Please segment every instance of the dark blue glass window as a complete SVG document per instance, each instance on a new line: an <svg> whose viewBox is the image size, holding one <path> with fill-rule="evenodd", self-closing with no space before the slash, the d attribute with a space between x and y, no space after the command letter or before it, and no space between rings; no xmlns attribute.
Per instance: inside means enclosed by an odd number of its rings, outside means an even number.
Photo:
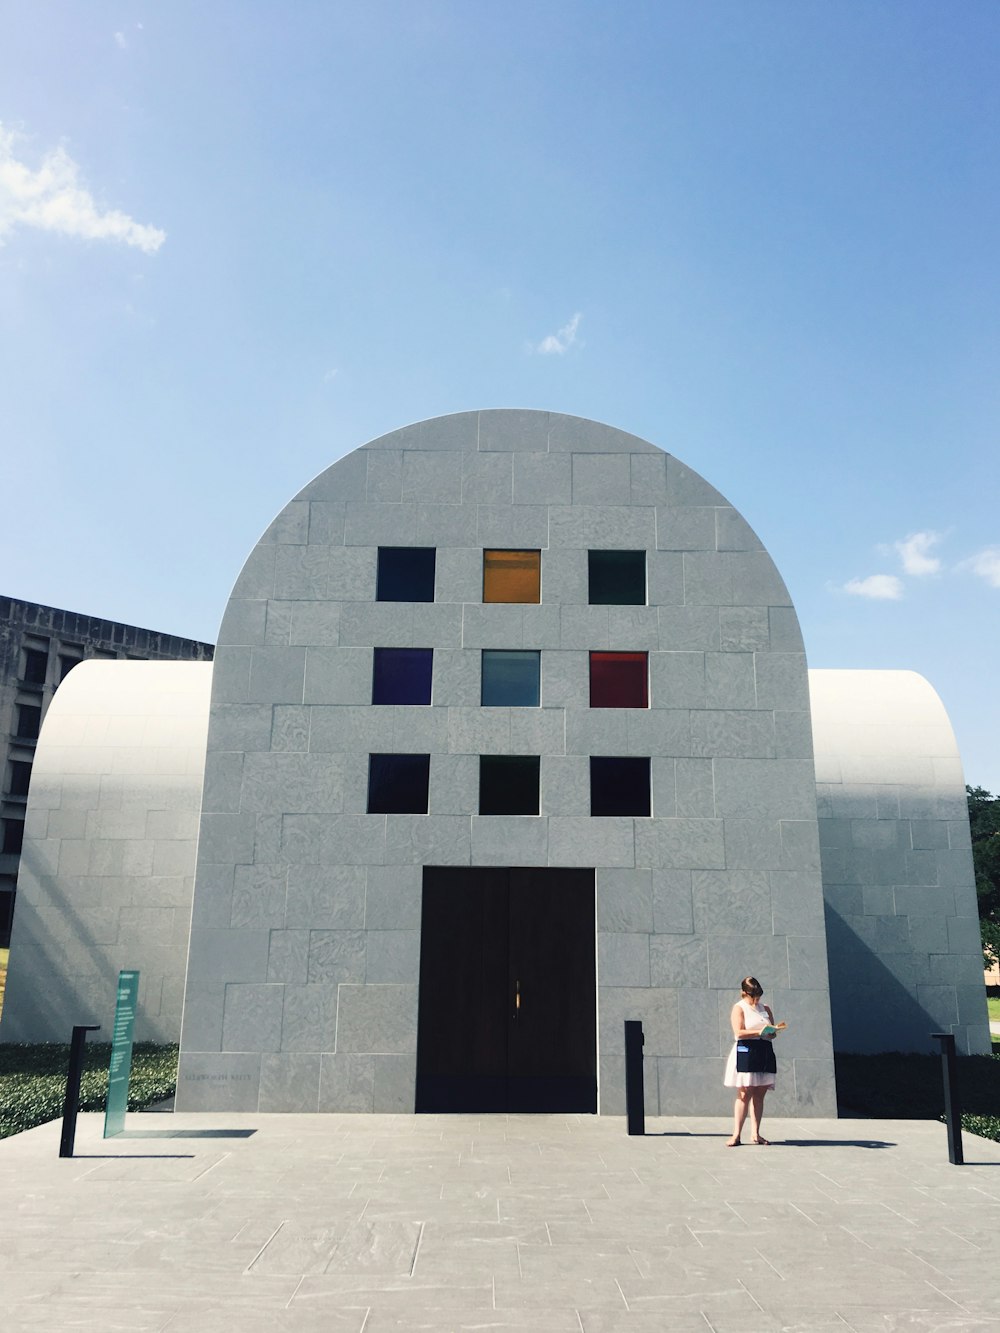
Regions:
<svg viewBox="0 0 1000 1333"><path fill-rule="evenodd" d="M430 755L412 754L370 754L368 813L403 813L426 814L428 810L429 768Z"/></svg>
<svg viewBox="0 0 1000 1333"><path fill-rule="evenodd" d="M537 815L539 811L539 756L480 756L480 788L479 811L480 815Z"/></svg>
<svg viewBox="0 0 1000 1333"><path fill-rule="evenodd" d="M380 547L378 551L377 584L376 600L385 601L434 602L436 548L406 547Z"/></svg>
<svg viewBox="0 0 1000 1333"><path fill-rule="evenodd" d="M646 817L650 816L650 761L648 757L592 757L590 761L591 775L591 816L623 816Z"/></svg>
<svg viewBox="0 0 1000 1333"><path fill-rule="evenodd" d="M410 704L427 705L431 704L433 650L421 648L374 648L372 704Z"/></svg>
<svg viewBox="0 0 1000 1333"><path fill-rule="evenodd" d="M589 574L589 604L646 605L646 551L591 550L588 554Z"/></svg>
<svg viewBox="0 0 1000 1333"><path fill-rule="evenodd" d="M482 654L482 680L481 701L483 706L512 706L539 707L540 691L540 655L539 651L493 650L484 650Z"/></svg>

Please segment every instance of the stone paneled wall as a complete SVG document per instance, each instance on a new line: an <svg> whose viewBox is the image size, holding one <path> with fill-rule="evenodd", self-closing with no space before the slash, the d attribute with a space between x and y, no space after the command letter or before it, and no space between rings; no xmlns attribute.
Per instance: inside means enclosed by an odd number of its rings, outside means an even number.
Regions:
<svg viewBox="0 0 1000 1333"><path fill-rule="evenodd" d="M954 735L940 699L924 679L911 671L810 671L818 802L836 1050L860 1052L937 1050L929 1035L933 1031L954 1032L960 1052L989 1054L990 1050L976 892L964 779Z"/></svg>
<svg viewBox="0 0 1000 1333"><path fill-rule="evenodd" d="M180 1109L412 1111L414 1103L422 868L426 865L588 866L597 868L601 1111L623 1110L622 1019L644 1020L649 1111L714 1113L728 1104L721 1083L731 1005L748 970L760 975L775 1009L789 1018L776 1110L831 1115L835 1105L807 676L796 616L773 563L741 516L700 477L652 445L594 422L542 412L493 411L428 420L377 440L334 464L286 506L247 560L226 611L216 658L178 1091ZM532 818L477 815L478 758L485 753L541 755L541 814ZM368 755L388 751L430 754L430 803L427 815L366 814ZM588 814L590 755L651 757L652 818L593 818ZM378 645L434 648L433 702L429 707L371 705L372 655ZM588 651L604 648L649 652L651 696L647 710L588 708ZM483 648L541 650L541 708L481 708L478 695ZM587 551L594 548L646 551L648 606L590 606L587 593ZM437 548L434 603L377 603L374 581L379 545ZM483 547L541 549L543 594L539 605L482 604Z"/></svg>
<svg viewBox="0 0 1000 1333"><path fill-rule="evenodd" d="M140 970L136 1040L176 1041L180 1030L186 949L190 919L212 669L211 663L84 662L75 667L51 702L37 747L31 785L0 1041L68 1041L74 1024L97 1022L110 1041L119 969Z"/></svg>

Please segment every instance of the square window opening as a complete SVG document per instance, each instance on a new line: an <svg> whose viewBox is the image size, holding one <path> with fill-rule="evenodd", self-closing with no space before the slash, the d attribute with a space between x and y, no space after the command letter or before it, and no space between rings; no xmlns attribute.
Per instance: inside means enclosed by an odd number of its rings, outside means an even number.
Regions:
<svg viewBox="0 0 1000 1333"><path fill-rule="evenodd" d="M650 791L650 761L648 757L592 757L590 761L591 777L591 816L649 817L651 812Z"/></svg>
<svg viewBox="0 0 1000 1333"><path fill-rule="evenodd" d="M483 706L538 707L540 702L540 651L499 650L484 650L482 654L482 671L481 702Z"/></svg>
<svg viewBox="0 0 1000 1333"><path fill-rule="evenodd" d="M590 550L588 554L589 578L589 602L593 605L646 605L646 551Z"/></svg>
<svg viewBox="0 0 1000 1333"><path fill-rule="evenodd" d="M368 813L384 814L397 813L428 814L429 770L430 756L425 754L371 754L369 772Z"/></svg>
<svg viewBox="0 0 1000 1333"><path fill-rule="evenodd" d="M420 547L378 547L376 600L381 601L434 602L436 549Z"/></svg>
<svg viewBox="0 0 1000 1333"><path fill-rule="evenodd" d="M480 756L480 771L479 814L484 815L539 815L539 776L540 760L538 756Z"/></svg>
<svg viewBox="0 0 1000 1333"><path fill-rule="evenodd" d="M33 740L38 738L40 730L41 716L41 707L37 705L31 705L19 704L17 710L17 724L16 735L19 740Z"/></svg>
<svg viewBox="0 0 1000 1333"><path fill-rule="evenodd" d="M483 552L483 603L540 603L540 562L541 552L537 550L504 550L488 549Z"/></svg>
<svg viewBox="0 0 1000 1333"><path fill-rule="evenodd" d="M2 853L13 854L17 855L21 853L23 844L24 820L3 819Z"/></svg>
<svg viewBox="0 0 1000 1333"><path fill-rule="evenodd" d="M648 708L648 656L645 652L631 653L592 652L590 656L590 707L595 708Z"/></svg>
<svg viewBox="0 0 1000 1333"><path fill-rule="evenodd" d="M8 794L14 797L27 797L29 788L31 770L32 766L30 762L19 760L10 760Z"/></svg>
<svg viewBox="0 0 1000 1333"><path fill-rule="evenodd" d="M431 704L432 684L433 650L421 648L374 648L373 671L372 704L402 704L427 705Z"/></svg>
<svg viewBox="0 0 1000 1333"><path fill-rule="evenodd" d="M22 653L22 665L21 678L24 683L32 685L44 685L46 680L48 661L48 655L47 651L35 648L23 648Z"/></svg>

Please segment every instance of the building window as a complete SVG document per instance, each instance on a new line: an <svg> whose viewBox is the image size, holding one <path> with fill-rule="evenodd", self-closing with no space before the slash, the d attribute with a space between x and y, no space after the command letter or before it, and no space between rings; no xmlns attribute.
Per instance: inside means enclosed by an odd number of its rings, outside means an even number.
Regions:
<svg viewBox="0 0 1000 1333"><path fill-rule="evenodd" d="M4 819L3 823L2 852L6 854L13 854L17 855L21 853L23 841L24 820Z"/></svg>
<svg viewBox="0 0 1000 1333"><path fill-rule="evenodd" d="M646 551L591 550L588 554L589 576L589 604L646 605Z"/></svg>
<svg viewBox="0 0 1000 1333"><path fill-rule="evenodd" d="M60 654L58 661L59 663L59 682L64 681L71 670L82 660L82 656L64 654Z"/></svg>
<svg viewBox="0 0 1000 1333"><path fill-rule="evenodd" d="M378 552L377 579L377 601L434 602L436 548L398 547L379 547Z"/></svg>
<svg viewBox="0 0 1000 1333"><path fill-rule="evenodd" d="M30 762L19 760L11 760L9 768L8 793L11 797L27 797L29 788L30 775L32 766Z"/></svg>
<svg viewBox="0 0 1000 1333"><path fill-rule="evenodd" d="M431 704L433 653L432 649L416 648L374 648L372 704L406 704L427 705Z"/></svg>
<svg viewBox="0 0 1000 1333"><path fill-rule="evenodd" d="M591 816L618 816L649 817L651 812L650 793L650 758L616 757L592 757L590 761L591 775Z"/></svg>
<svg viewBox="0 0 1000 1333"><path fill-rule="evenodd" d="M21 740L33 740L38 738L41 720L41 707L37 705L18 704L17 709L17 722L16 737Z"/></svg>
<svg viewBox="0 0 1000 1333"><path fill-rule="evenodd" d="M368 812L379 814L397 813L424 814L428 813L429 770L430 756L425 754L370 754Z"/></svg>
<svg viewBox="0 0 1000 1333"><path fill-rule="evenodd" d="M484 550L483 581L483 602L488 603L540 603L540 550Z"/></svg>
<svg viewBox="0 0 1000 1333"><path fill-rule="evenodd" d="M591 652L590 657L590 704L592 708L648 708L648 666L646 653Z"/></svg>
<svg viewBox="0 0 1000 1333"><path fill-rule="evenodd" d="M484 650L482 654L482 673L481 702L483 706L505 706L538 707L540 699L540 652L533 651Z"/></svg>
<svg viewBox="0 0 1000 1333"><path fill-rule="evenodd" d="M480 756L479 814L484 815L537 815L539 811L539 756Z"/></svg>
<svg viewBox="0 0 1000 1333"><path fill-rule="evenodd" d="M45 684L47 674L48 656L47 651L37 648L22 648L21 678L22 682L29 685L41 686Z"/></svg>

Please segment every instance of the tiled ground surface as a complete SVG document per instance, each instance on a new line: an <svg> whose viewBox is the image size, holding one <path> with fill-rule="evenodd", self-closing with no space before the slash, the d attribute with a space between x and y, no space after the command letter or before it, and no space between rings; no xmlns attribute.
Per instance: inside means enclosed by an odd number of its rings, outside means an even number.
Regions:
<svg viewBox="0 0 1000 1333"><path fill-rule="evenodd" d="M648 1137L628 1139L621 1119L581 1117L474 1117L145 1115L130 1117L129 1138L102 1141L100 1116L80 1116L76 1159L59 1161L56 1122L0 1144L0 1327L7 1333L24 1330L126 1330L130 1333L284 1333L386 1333L390 1330L538 1330L542 1333L735 1333L1000 1329L997 1238L1000 1233L1000 1146L966 1136L967 1167L948 1165L944 1127L929 1122L771 1120L774 1147L724 1150L724 1120L647 1121Z"/></svg>

